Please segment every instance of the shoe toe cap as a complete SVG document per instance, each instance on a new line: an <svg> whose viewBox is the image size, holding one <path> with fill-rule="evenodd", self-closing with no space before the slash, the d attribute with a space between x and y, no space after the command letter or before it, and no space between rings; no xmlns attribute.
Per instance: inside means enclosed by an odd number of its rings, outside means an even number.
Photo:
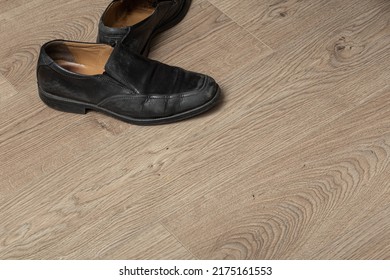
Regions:
<svg viewBox="0 0 390 280"><path fill-rule="evenodd" d="M215 80L208 76L204 76L204 80L201 86L192 91L188 93L183 95L181 99L180 106L181 111L186 111L195 109L204 106L213 101L219 93L219 87Z"/></svg>

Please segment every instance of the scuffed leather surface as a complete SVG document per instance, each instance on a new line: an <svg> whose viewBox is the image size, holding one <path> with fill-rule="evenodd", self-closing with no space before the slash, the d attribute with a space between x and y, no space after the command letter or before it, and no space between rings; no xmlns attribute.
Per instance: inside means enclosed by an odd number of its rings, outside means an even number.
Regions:
<svg viewBox="0 0 390 280"><path fill-rule="evenodd" d="M95 105L118 114L136 118L150 118L171 116L194 109L208 102L217 94L218 86L213 79L205 75L192 72L176 67L169 66L159 62L151 60L134 53L124 45L119 44L112 53L107 63L103 74L90 76L73 73L66 70L57 65L45 52L45 45L41 50L37 70L37 75L39 87L50 94L69 99L84 102Z"/></svg>
<svg viewBox="0 0 390 280"><path fill-rule="evenodd" d="M105 67L108 74L124 84L128 87L133 87L135 91L150 95L153 94L169 94L189 92L202 87L206 78L205 76L190 72L177 67L173 67L141 56L134 53L125 46L119 45L113 52L110 59Z"/></svg>

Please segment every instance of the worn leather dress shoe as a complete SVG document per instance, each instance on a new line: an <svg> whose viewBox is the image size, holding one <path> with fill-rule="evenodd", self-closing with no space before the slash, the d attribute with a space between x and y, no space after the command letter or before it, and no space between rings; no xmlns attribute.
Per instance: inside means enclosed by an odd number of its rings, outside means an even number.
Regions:
<svg viewBox="0 0 390 280"><path fill-rule="evenodd" d="M114 46L125 37L127 37L125 44L133 51L144 56L149 54L151 40L159 33L172 27L181 21L187 13L191 4L191 0L114 0L107 8L103 14L99 22L99 29L97 42L107 44Z"/></svg>
<svg viewBox="0 0 390 280"><path fill-rule="evenodd" d="M207 111L215 105L220 94L219 87L213 79L205 75L187 71L180 68L166 65L146 58L133 52L120 43L114 48L109 45L56 40L42 46L38 62L37 73L38 86L41 99L50 107L67 112L80 113L85 113L89 110L99 111L127 122L142 125L156 124L172 122L188 118Z"/></svg>

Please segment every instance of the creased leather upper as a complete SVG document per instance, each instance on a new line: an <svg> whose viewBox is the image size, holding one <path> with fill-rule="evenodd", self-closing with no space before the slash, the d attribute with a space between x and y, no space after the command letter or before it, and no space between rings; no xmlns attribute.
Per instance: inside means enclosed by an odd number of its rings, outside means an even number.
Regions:
<svg viewBox="0 0 390 280"><path fill-rule="evenodd" d="M184 70L180 68L171 66L143 57L132 52L126 46L118 45L113 52L105 68L107 74L111 76L116 80L139 93L151 95L172 94L190 94L192 91L201 89L208 78L206 76Z"/></svg>

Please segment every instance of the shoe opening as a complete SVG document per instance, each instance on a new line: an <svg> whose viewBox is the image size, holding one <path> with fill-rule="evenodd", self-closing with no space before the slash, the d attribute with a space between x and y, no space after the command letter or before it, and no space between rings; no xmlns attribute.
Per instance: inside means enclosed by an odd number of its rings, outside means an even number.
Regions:
<svg viewBox="0 0 390 280"><path fill-rule="evenodd" d="M104 68L113 50L111 46L108 45L72 42L64 41L54 41L47 45L45 49L48 56L57 64L68 71L85 75L96 75L104 73Z"/></svg>
<svg viewBox="0 0 390 280"><path fill-rule="evenodd" d="M155 10L154 4L153 6L153 1L139 0L120 0L112 3L107 9L103 16L103 22L105 26L111 27L120 28L134 25L144 20L153 14Z"/></svg>

